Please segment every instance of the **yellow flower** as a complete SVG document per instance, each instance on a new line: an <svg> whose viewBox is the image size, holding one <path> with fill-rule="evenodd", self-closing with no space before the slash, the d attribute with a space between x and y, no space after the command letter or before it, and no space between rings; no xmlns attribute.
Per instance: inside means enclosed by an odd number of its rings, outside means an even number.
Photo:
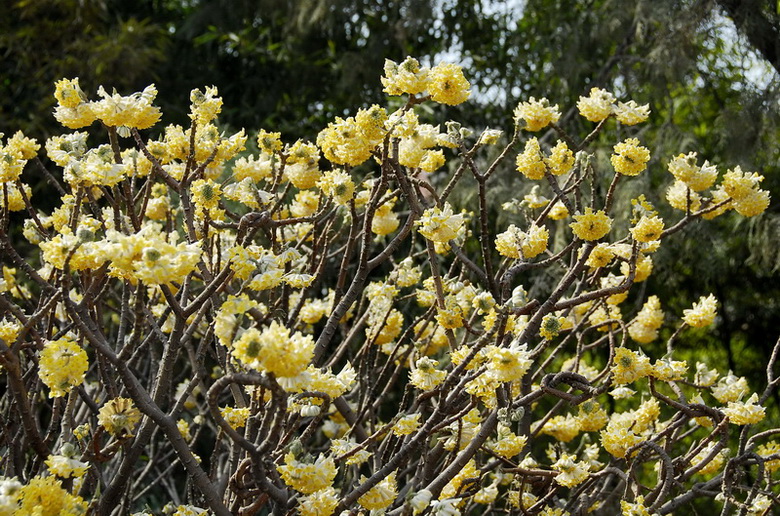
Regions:
<svg viewBox="0 0 780 516"><path fill-rule="evenodd" d="M593 268L597 268L606 267L612 260L616 256L610 244L606 243L598 243L592 250L586 261L586 265Z"/></svg>
<svg viewBox="0 0 780 516"><path fill-rule="evenodd" d="M713 294L706 297L700 297L699 301L695 303L691 309L687 309L683 311L683 321L693 327L704 327L713 323L717 312L717 301Z"/></svg>
<svg viewBox="0 0 780 516"><path fill-rule="evenodd" d="M622 124L631 126L645 121L649 117L650 111L648 104L639 106L635 101L631 100L626 103L620 102L614 110L617 120Z"/></svg>
<svg viewBox="0 0 780 516"><path fill-rule="evenodd" d="M632 351L624 347L619 347L615 349L615 355L613 359L612 371L614 380L616 384L628 384L638 379L649 375L652 370L648 357L642 353Z"/></svg>
<svg viewBox="0 0 780 516"><path fill-rule="evenodd" d="M408 435L416 431L420 426L420 421L421 413L415 413L413 414L404 416L397 421L392 428L393 434L399 436Z"/></svg>
<svg viewBox="0 0 780 516"><path fill-rule="evenodd" d="M556 146L551 149L550 156L544 159L545 162L550 171L553 175L557 176L569 173L575 165L575 158L574 154L569 148L565 142L559 140L556 145Z"/></svg>
<svg viewBox="0 0 780 516"><path fill-rule="evenodd" d="M433 389L438 385L443 382L446 377L447 373L436 369L438 361L423 357L417 360L416 365L409 374L410 378L410 383L419 389L425 391L429 391Z"/></svg>
<svg viewBox="0 0 780 516"><path fill-rule="evenodd" d="M683 380L687 370L687 361L677 361L667 358L665 359L658 359L653 366L651 374L654 377L662 381L678 381Z"/></svg>
<svg viewBox="0 0 780 516"><path fill-rule="evenodd" d="M604 408L596 401L589 400L579 405L577 418L581 431L599 431L608 423L608 416Z"/></svg>
<svg viewBox="0 0 780 516"><path fill-rule="evenodd" d="M301 516L330 516L333 512L338 504L339 500L337 491L332 487L328 487L323 489L299 498L299 503L298 508Z"/></svg>
<svg viewBox="0 0 780 516"><path fill-rule="evenodd" d="M382 510L389 506L395 499L398 494L396 482L396 472L394 471L358 499L359 504L366 509L371 510ZM364 476L360 481L365 481Z"/></svg>
<svg viewBox="0 0 780 516"><path fill-rule="evenodd" d="M78 77L71 80L69 79L62 79L55 83L55 97L59 104L60 105L66 108L74 108L86 100L86 96L80 87Z"/></svg>
<svg viewBox="0 0 780 516"><path fill-rule="evenodd" d="M379 142L363 133L355 118L351 117L344 119L336 117L334 122L329 123L327 127L318 134L317 145L321 148L325 158L335 164L356 166L364 162L371 156L371 152Z"/></svg>
<svg viewBox="0 0 780 516"><path fill-rule="evenodd" d="M499 382L517 381L522 379L532 364L526 345L520 345L514 341L509 347L504 348L493 345L486 347L484 352L487 359L487 374Z"/></svg>
<svg viewBox="0 0 780 516"><path fill-rule="evenodd" d="M64 337L54 341L47 341L41 353L39 361L39 377L50 389L50 398L65 396L73 388L82 384L88 368L88 360L86 351L70 338Z"/></svg>
<svg viewBox="0 0 780 516"><path fill-rule="evenodd" d="M630 230L633 238L639 242L645 243L657 240L660 238L664 228L664 222L660 217L656 216L649 217L645 214Z"/></svg>
<svg viewBox="0 0 780 516"><path fill-rule="evenodd" d="M552 469L560 473L555 478L556 483L566 487L573 487L581 483L589 477L589 467L587 463L583 461L575 462L576 456L564 453L552 466Z"/></svg>
<svg viewBox="0 0 780 516"><path fill-rule="evenodd" d="M517 259L522 258L529 259L534 257L546 250L549 236L548 230L543 226L532 225L525 233L513 224L511 224L506 231L497 235L495 242L497 251L503 256Z"/></svg>
<svg viewBox="0 0 780 516"><path fill-rule="evenodd" d="M547 421L540 431L540 433L550 435L555 439L562 442L568 442L574 439L579 433L581 429L579 419L574 417L570 413L565 416L558 415L551 418Z"/></svg>
<svg viewBox="0 0 780 516"><path fill-rule="evenodd" d="M715 473L720 470L724 463L727 450L724 449L715 454L711 460L702 466L698 473L704 475ZM713 450L716 444L712 442L705 446L691 461L691 465L694 467L699 467L707 457Z"/></svg>
<svg viewBox="0 0 780 516"><path fill-rule="evenodd" d="M646 344L656 339L658 335L658 329L662 325L664 315L661 309L660 302L657 296L650 296L632 323L628 327L629 334L633 340L642 344Z"/></svg>
<svg viewBox="0 0 780 516"><path fill-rule="evenodd" d="M443 210L437 207L427 209L416 223L419 227L418 232L429 240L436 242L447 242L457 237L459 230L463 227L465 220L462 214L454 214L451 206L446 202Z"/></svg>
<svg viewBox="0 0 780 516"><path fill-rule="evenodd" d="M158 122L162 115L160 108L152 105L157 95L157 90L154 85L150 85L141 92L134 93L129 96L122 96L116 93L109 95L101 85L97 94L104 98L92 104L92 109L94 116L108 126L120 126L144 129L151 127Z"/></svg>
<svg viewBox="0 0 780 516"><path fill-rule="evenodd" d="M371 231L375 234L382 236L392 233L397 229L400 223L397 214L392 211L395 199L392 199L378 207L372 221Z"/></svg>
<svg viewBox="0 0 780 516"><path fill-rule="evenodd" d="M577 105L580 115L592 122L600 122L608 117L613 113L615 98L610 92L599 88L592 88L588 97L580 96Z"/></svg>
<svg viewBox="0 0 780 516"><path fill-rule="evenodd" d="M218 95L218 89L214 86L206 87L204 92L198 89L193 89L190 94L191 107L190 114L190 118L200 126L204 126L214 120L221 111L222 103L222 99Z"/></svg>
<svg viewBox="0 0 780 516"><path fill-rule="evenodd" d="M768 207L770 203L770 196L769 191L760 189L755 189L741 199L734 202L732 207L741 215L747 217L752 217L763 213Z"/></svg>
<svg viewBox="0 0 780 516"><path fill-rule="evenodd" d="M780 444L776 441L772 440L765 444L758 446L756 450L757 454L764 458L768 457L772 455L780 454ZM764 466L769 473L773 473L779 469L780 469L780 459L766 460Z"/></svg>
<svg viewBox="0 0 780 516"><path fill-rule="evenodd" d="M429 70L427 89L430 94L433 101L449 105L457 105L462 103L467 100L470 94L470 85L464 76L460 66L453 64L442 63Z"/></svg>
<svg viewBox="0 0 780 516"><path fill-rule="evenodd" d="M651 516L644 504L644 496L638 496L635 503L631 503L622 499L621 504L622 516Z"/></svg>
<svg viewBox="0 0 780 516"><path fill-rule="evenodd" d="M236 408L227 406L220 408L220 413L223 418L234 430L245 426L249 415L249 407Z"/></svg>
<svg viewBox="0 0 780 516"><path fill-rule="evenodd" d="M45 462L49 470L49 472L61 478L76 478L81 477L86 473L89 468L89 464L80 461L75 458L77 451L75 447L70 443L66 443L61 450L61 455L50 455Z"/></svg>
<svg viewBox="0 0 780 516"><path fill-rule="evenodd" d="M538 140L534 137L529 139L526 143L524 152L518 155L516 159L516 166L517 170L529 179L536 180L544 178L546 167L544 156L542 154Z"/></svg>
<svg viewBox="0 0 780 516"><path fill-rule="evenodd" d="M743 172L738 165L734 169L727 171L723 178L722 185L724 189L734 200L738 201L744 198L758 188L759 183L763 181L764 177L756 173L751 173Z"/></svg>
<svg viewBox="0 0 780 516"><path fill-rule="evenodd" d="M282 148L281 133L277 132L269 132L263 129L258 131L256 139L259 148L263 153L272 154L281 150Z"/></svg>
<svg viewBox="0 0 780 516"><path fill-rule="evenodd" d="M529 131L538 131L546 127L551 123L556 123L560 117L560 113L557 105L550 106L549 102L545 97L537 101L533 96L526 102L521 102L516 108L514 112L515 123L519 123L520 119L525 122L525 129Z"/></svg>
<svg viewBox="0 0 780 516"><path fill-rule="evenodd" d="M35 476L27 485L20 488L17 494L18 507L13 514L36 516L74 516L86 514L88 504L81 497L68 493L62 486L61 482L54 477L43 477Z"/></svg>
<svg viewBox="0 0 780 516"><path fill-rule="evenodd" d="M350 174L341 169L336 169L331 171L325 172L317 183L317 186L327 195L333 198L336 203L340 205L346 205L349 201L353 199L355 191L355 185Z"/></svg>
<svg viewBox="0 0 780 516"><path fill-rule="evenodd" d="M673 208L687 212L693 212L698 211L701 207L701 196L696 192L692 190L682 181L676 181L666 190L666 199Z"/></svg>
<svg viewBox="0 0 780 516"><path fill-rule="evenodd" d="M642 441L642 437L632 431L633 422L626 419L613 419L608 424L605 430L601 431L601 438L602 444L605 450L616 458L625 458L629 448L630 448Z"/></svg>
<svg viewBox="0 0 780 516"><path fill-rule="evenodd" d="M737 377L730 370L728 375L720 379L711 389L713 396L721 403L727 403L736 401L749 392L747 381L744 377Z"/></svg>
<svg viewBox="0 0 780 516"><path fill-rule="evenodd" d="M429 69L426 67L421 67L417 59L408 56L404 61L398 64L388 59L385 60L384 69L384 75L381 79L385 92L394 96L406 93L413 95L420 93L428 87L428 77Z"/></svg>
<svg viewBox="0 0 780 516"><path fill-rule="evenodd" d="M307 368L313 356L314 342L311 336L292 331L275 321L261 332L256 328L247 329L234 344L233 353L242 363L251 368L272 373L279 377L294 377Z"/></svg>
<svg viewBox="0 0 780 516"><path fill-rule="evenodd" d="M476 468L476 463L473 458L459 471L441 491L440 499L455 498L460 494L461 488L467 480L478 480L480 477L480 471ZM451 513L443 513L446 514L453 514Z"/></svg>
<svg viewBox="0 0 780 516"><path fill-rule="evenodd" d="M276 467L285 483L297 491L304 494L312 494L330 487L337 473L337 470L334 459L320 454L314 463L300 462L293 453L287 453L284 459L286 464Z"/></svg>
<svg viewBox="0 0 780 516"><path fill-rule="evenodd" d="M132 399L119 397L111 400L101 407L98 414L98 423L108 432L112 435L117 436L125 435L129 437L141 417L141 413L134 405Z"/></svg>
<svg viewBox="0 0 780 516"><path fill-rule="evenodd" d="M631 138L619 143L614 146L614 153L611 157L611 162L616 171L621 174L629 176L635 176L647 168L647 163L650 158L650 153L647 148L639 145L639 140L635 138Z"/></svg>
<svg viewBox="0 0 780 516"><path fill-rule="evenodd" d="M549 218L553 220L561 220L569 216L568 210L564 204L560 201L556 201L552 208L548 214Z"/></svg>
<svg viewBox="0 0 780 516"><path fill-rule="evenodd" d="M556 316L553 314L546 314L542 321L539 332L540 336L547 340L551 340L558 336L561 330L563 330L567 322L566 318Z"/></svg>
<svg viewBox="0 0 780 516"><path fill-rule="evenodd" d="M600 239L609 233L611 226L611 220L602 209L594 212L591 207L587 207L584 214L578 214L574 216L575 222L571 222L570 226L574 233L578 238L591 241Z"/></svg>
<svg viewBox="0 0 780 516"><path fill-rule="evenodd" d="M445 164L446 160L442 150L426 150L423 155L423 156L418 165L421 170L428 173L431 173L437 170Z"/></svg>
<svg viewBox="0 0 780 516"><path fill-rule="evenodd" d="M510 459L520 453L527 443L527 436L519 436L513 433L510 427L500 422L497 429L497 436L494 444L488 446L495 453L505 458Z"/></svg>
<svg viewBox="0 0 780 516"><path fill-rule="evenodd" d="M764 419L765 415L765 408L758 404L758 394L754 393L746 402L733 401L728 403L727 408L721 410L728 417L731 423L738 425L745 425L758 423Z"/></svg>

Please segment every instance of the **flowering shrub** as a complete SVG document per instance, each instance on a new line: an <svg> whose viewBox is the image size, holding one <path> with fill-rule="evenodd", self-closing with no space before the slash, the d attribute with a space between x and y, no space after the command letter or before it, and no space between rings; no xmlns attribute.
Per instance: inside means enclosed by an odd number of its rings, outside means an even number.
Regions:
<svg viewBox="0 0 780 516"><path fill-rule="evenodd" d="M0 351L4 389L0 514L218 514L418 514L514 513L519 514L669 514L704 496L748 514L762 514L778 496L774 473L780 466L779 429L766 427L765 406L774 387L777 346L767 369L767 389L758 393L748 380L675 357L675 340L687 328L713 325L719 302L710 294L682 313L665 313L658 297L639 298L635 309L624 303L633 286L651 276L654 253L688 223L734 210L744 217L760 214L770 203L760 175L735 168L724 173L691 153L670 159L667 200L680 216L666 221L643 195L634 200L629 213L616 213L615 191L648 168L652 152L633 136L616 143L609 165L599 166L588 150L617 123L629 134L649 117L649 108L594 88L576 107L596 127L580 141L559 126L559 106L533 98L518 105L508 143L486 159L503 135L491 128L476 136L453 121L444 129L423 122L418 106L431 101L453 106L467 100L470 86L458 65L425 67L411 57L401 63L387 62L382 80L387 94L403 96L407 103L392 114L376 105L336 119L310 141L284 143L281 134L260 130L255 154L246 153L246 132L225 135L215 126L222 104L215 87L191 92L191 127L156 127L162 116L152 86L127 97L99 90L100 100L89 100L75 79L56 83L57 120L75 130L101 122L109 142L95 145L85 131L49 138L44 150L58 171L45 170L36 141L17 133L0 146L3 270ZM529 195L510 204L513 222L495 233L487 187L514 158L518 183L537 182ZM38 167L61 193L61 203L50 215L36 209L22 171ZM449 197L460 183L477 191L478 207L466 212ZM23 233L30 245L14 243L11 211L26 212ZM664 356L649 356L642 347L656 341L663 328L669 335ZM560 138L555 144L529 134L546 129Z"/></svg>

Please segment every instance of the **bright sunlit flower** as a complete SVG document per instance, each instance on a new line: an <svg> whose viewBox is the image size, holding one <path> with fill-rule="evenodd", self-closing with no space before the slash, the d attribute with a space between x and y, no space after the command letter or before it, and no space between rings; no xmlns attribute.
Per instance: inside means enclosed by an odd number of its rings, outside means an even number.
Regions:
<svg viewBox="0 0 780 516"><path fill-rule="evenodd" d="M580 115L592 122L600 122L608 117L612 114L614 109L615 97L608 91L598 88L592 88L588 97L580 96L577 105Z"/></svg>
<svg viewBox="0 0 780 516"><path fill-rule="evenodd" d="M443 382L446 377L446 372L436 369L438 362L427 357L423 357L417 360L416 365L409 374L410 378L410 383L419 389L424 391L428 391L434 389L438 385Z"/></svg>
<svg viewBox="0 0 780 516"><path fill-rule="evenodd" d="M602 209L595 212L590 207L586 207L584 214L580 214L574 215L575 222L571 222L570 226L577 237L588 241L598 240L606 235L610 231L612 221Z"/></svg>
<svg viewBox="0 0 780 516"><path fill-rule="evenodd" d="M286 484L301 493L309 495L330 487L337 473L337 468L333 458L320 454L314 462L302 462L297 460L296 456L292 453L287 453L284 458L284 465L277 466L277 470Z"/></svg>
<svg viewBox="0 0 780 516"><path fill-rule="evenodd" d="M649 359L644 353L632 351L624 347L619 347L615 349L615 355L613 361L612 372L615 383L620 384L628 384L638 379L649 375L652 371Z"/></svg>
<svg viewBox="0 0 780 516"><path fill-rule="evenodd" d="M52 476L43 477L37 476L30 480L28 484L18 489L16 496L18 503L14 515L47 516L59 516L64 515L73 516L86 514L88 503L80 497L70 493L62 487L61 481Z"/></svg>
<svg viewBox="0 0 780 516"><path fill-rule="evenodd" d="M589 475L589 467L587 463L583 461L576 461L576 455L564 454L552 465L552 469L559 472L555 479L556 483L566 487L573 487L583 482Z"/></svg>
<svg viewBox="0 0 780 516"><path fill-rule="evenodd" d="M550 105L548 99L542 98L537 101L533 96L526 102L522 102L516 107L514 112L516 124L522 119L525 123L524 129L531 131L538 131L546 127L551 123L556 123L560 117L560 113L557 105Z"/></svg>
<svg viewBox="0 0 780 516"><path fill-rule="evenodd" d="M754 393L746 402L733 401L728 403L727 408L721 410L728 417L731 423L738 425L745 425L758 423L764 419L765 415L765 408L758 404L758 394Z"/></svg>
<svg viewBox="0 0 780 516"><path fill-rule="evenodd" d="M664 228L664 222L659 216L648 216L644 215L635 226L630 229L633 238L639 242L648 243L660 239L662 233Z"/></svg>
<svg viewBox="0 0 780 516"><path fill-rule="evenodd" d="M517 259L521 258L530 259L544 252L547 248L549 233L546 227L532 224L527 231L523 231L513 224L508 227L506 231L497 235L495 242L497 251L503 256Z"/></svg>
<svg viewBox="0 0 780 516"><path fill-rule="evenodd" d="M623 124L629 126L644 122L649 117L650 111L648 104L642 105L638 105L634 100L629 100L627 103L619 102L616 108L614 108L614 112L618 121Z"/></svg>
<svg viewBox="0 0 780 516"><path fill-rule="evenodd" d="M49 396L53 398L64 396L73 388L82 384L88 368L88 360L86 351L69 337L64 337L54 341L48 341L41 353L39 361L39 376L50 390Z"/></svg>
<svg viewBox="0 0 780 516"><path fill-rule="evenodd" d="M650 158L650 151L645 147L639 145L639 140L635 138L629 138L624 141L619 143L614 146L614 153L610 158L613 166L618 173L629 176L635 176L647 168L647 163Z"/></svg>
<svg viewBox="0 0 780 516"><path fill-rule="evenodd" d="M435 242L447 242L457 237L459 231L462 227L465 221L463 214L454 214L451 206L446 202L443 210L437 207L427 209L416 223L418 226L418 231L426 238Z"/></svg>
<svg viewBox="0 0 780 516"><path fill-rule="evenodd" d="M529 179L538 180L544 178L546 168L545 159L541 151L540 145L537 138L533 137L527 140L524 151L517 156L516 161L516 167L519 172Z"/></svg>
<svg viewBox="0 0 780 516"><path fill-rule="evenodd" d="M449 105L457 105L462 103L467 100L470 94L470 85L464 76L461 66L453 64L442 63L432 68L428 75L428 80L427 89L430 94L433 101Z"/></svg>
<svg viewBox="0 0 780 516"><path fill-rule="evenodd" d="M692 308L683 310L683 321L693 327L704 327L713 323L717 313L717 301L713 294L706 297L702 296L698 302L694 303Z"/></svg>

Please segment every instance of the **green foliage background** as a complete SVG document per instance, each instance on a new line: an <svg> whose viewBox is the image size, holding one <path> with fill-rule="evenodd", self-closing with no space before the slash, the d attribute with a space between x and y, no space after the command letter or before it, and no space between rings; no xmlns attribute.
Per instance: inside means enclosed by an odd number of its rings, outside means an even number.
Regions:
<svg viewBox="0 0 780 516"><path fill-rule="evenodd" d="M515 104L531 96L546 96L565 112L560 124L572 133L584 135L591 126L574 111L577 98L596 85L614 91L618 97L650 104L654 114L639 137L654 152L649 172L637 184L659 208L670 177L664 165L677 153L694 151L723 170L739 165L767 176L763 186L773 192L773 202L766 214L749 220L730 215L692 227L656 257L655 273L639 293L659 295L671 321L701 295L713 292L723 304L714 332L685 332L681 344L693 360L703 358L752 378L753 388L759 389L769 351L780 333L780 173L778 169L780 16L775 2L718 0L494 0L136 0L14 0L0 18L0 131L9 135L19 129L39 139L63 132L52 116L54 80L78 76L90 96L100 84L126 94L156 82L166 123L184 123L191 88L216 85L225 102L221 121L233 128L281 130L286 141L311 138L334 117L386 99L378 80L385 57L399 61L407 55L461 63L473 85L473 99L459 108L429 114L434 123L457 118L479 131L486 126L508 129ZM510 217L499 206L527 185L508 169L493 193L495 224L506 224ZM615 135L606 135L600 161L606 159ZM36 194L46 193L44 181L31 180Z"/></svg>

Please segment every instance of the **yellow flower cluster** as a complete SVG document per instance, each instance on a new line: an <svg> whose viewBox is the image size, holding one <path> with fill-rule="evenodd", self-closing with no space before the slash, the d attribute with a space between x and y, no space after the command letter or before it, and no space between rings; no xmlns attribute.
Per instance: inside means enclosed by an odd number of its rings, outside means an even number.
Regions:
<svg viewBox="0 0 780 516"><path fill-rule="evenodd" d="M9 185L19 179L26 164L29 160L35 157L40 147L36 140L25 137L21 131L16 133L3 144L2 141L2 133L0 133L0 183Z"/></svg>
<svg viewBox="0 0 780 516"><path fill-rule="evenodd" d="M141 418L141 413L135 406L132 399L119 397L110 400L100 408L98 415L98 423L110 434L118 437L129 436Z"/></svg>
<svg viewBox="0 0 780 516"><path fill-rule="evenodd" d="M591 207L587 207L584 213L574 215L575 222L571 222L570 226L576 236L581 239L591 241L600 239L609 233L612 221L603 210L598 210L594 212Z"/></svg>
<svg viewBox="0 0 780 516"><path fill-rule="evenodd" d="M381 79L385 92L391 95L401 95L405 93L411 95L420 94L427 90L434 102L450 105L457 105L466 101L470 95L470 85L464 76L461 67L455 64L441 63L431 68L420 66L419 61L411 57L407 57L404 61L399 64L389 60L385 60L384 75Z"/></svg>
<svg viewBox="0 0 780 516"><path fill-rule="evenodd" d="M88 368L88 360L86 351L69 337L65 336L54 341L47 341L40 355L39 362L39 376L43 382L50 390L49 396L53 398L64 396L73 388L82 384Z"/></svg>
<svg viewBox="0 0 780 516"><path fill-rule="evenodd" d="M249 407L244 407L236 408L227 406L220 408L220 413L231 428L236 429L244 427L249 416Z"/></svg>
<svg viewBox="0 0 780 516"><path fill-rule="evenodd" d="M46 477L36 476L30 480L28 484L19 488L15 496L18 506L13 514L43 516L81 516L87 514L88 503L80 497L70 493L62 487L62 483L53 476Z"/></svg>
<svg viewBox="0 0 780 516"><path fill-rule="evenodd" d="M643 377L650 375L652 371L649 358L644 353L632 351L624 347L619 347L615 349L615 354L613 359L612 372L615 383L620 384L626 384L631 383Z"/></svg>
<svg viewBox="0 0 780 516"><path fill-rule="evenodd" d="M436 369L438 362L427 357L422 357L416 361L415 367L410 371L410 383L419 389L425 391L430 391L443 382L446 377L447 372Z"/></svg>
<svg viewBox="0 0 780 516"><path fill-rule="evenodd" d="M396 480L396 472L394 471L358 499L359 504L366 509L373 511L381 511L390 505L395 499L398 494ZM361 481L366 480L363 477Z"/></svg>
<svg viewBox="0 0 780 516"><path fill-rule="evenodd" d="M532 96L528 101L519 103L514 112L514 119L516 124L519 124L521 119L524 123L524 129L530 131L538 131L546 127L552 123L557 123L560 117L560 112L557 105L550 105L548 99L544 98L537 100Z"/></svg>
<svg viewBox="0 0 780 516"><path fill-rule="evenodd" d="M503 256L518 259L520 258L529 259L533 258L546 250L548 245L549 233L546 227L532 224L525 233L513 224L508 227L506 231L497 235L495 242L497 251Z"/></svg>
<svg viewBox="0 0 780 516"><path fill-rule="evenodd" d="M55 97L58 103L54 113L56 119L65 126L72 129L76 129L90 125L98 119L107 126L143 129L149 128L158 122L162 115L159 108L152 105L157 95L157 91L153 84L141 91L127 96L122 96L117 93L108 94L102 86L98 88L98 94L103 100L89 102L80 87L78 78L70 80L66 79L57 82L55 86Z"/></svg>
<svg viewBox="0 0 780 516"><path fill-rule="evenodd" d="M757 173L748 173L742 172L741 168L737 166L733 170L729 170L725 175L723 179L723 188L728 195L734 200L734 208L740 215L751 217L764 212L769 205L770 199L769 191L758 188L760 183L765 178Z"/></svg>
<svg viewBox="0 0 780 516"><path fill-rule="evenodd" d="M256 328L247 329L233 344L232 354L242 363L250 368L271 373L279 377L293 377L304 371L313 357L314 345L313 337L292 331L275 321L261 331Z"/></svg>
<svg viewBox="0 0 780 516"><path fill-rule="evenodd" d="M641 344L646 344L655 340L658 336L658 330L663 323L664 314L661 308L660 301L657 296L650 296L644 304L642 308L628 328L629 334L633 340Z"/></svg>
<svg viewBox="0 0 780 516"><path fill-rule="evenodd" d="M581 116L592 122L600 122L614 114L620 123L627 125L635 125L645 121L650 115L649 105L640 106L635 101L631 100L625 103L621 102L615 104L616 100L613 94L600 88L591 88L588 98L581 96L578 101L577 106Z"/></svg>
<svg viewBox="0 0 780 516"><path fill-rule="evenodd" d="M647 163L650 158L650 152L646 147L639 145L639 140L635 138L629 138L624 141L619 143L614 146L614 153L611 157L611 162L617 173L629 176L636 176L647 168Z"/></svg>
<svg viewBox="0 0 780 516"><path fill-rule="evenodd" d="M630 230L631 234L636 241L644 243L652 242L660 239L662 233L664 228L664 222L659 216L643 216Z"/></svg>
<svg viewBox="0 0 780 516"><path fill-rule="evenodd" d="M286 484L301 493L309 495L330 487L337 473L337 468L333 458L320 454L314 462L307 462L299 461L293 453L287 453L284 458L284 465L278 466L277 470Z"/></svg>
<svg viewBox="0 0 780 516"><path fill-rule="evenodd" d="M463 228L465 221L463 214L454 214L451 206L447 202L442 209L435 207L427 209L416 223L417 224L419 233L429 240L436 242L447 242L457 237Z"/></svg>
<svg viewBox="0 0 780 516"><path fill-rule="evenodd" d="M708 296L703 296L695 303L691 309L687 309L683 311L683 321L690 326L695 327L702 327L707 326L713 323L717 313L717 301L712 293Z"/></svg>
<svg viewBox="0 0 780 516"><path fill-rule="evenodd" d="M583 461L576 461L576 456L564 453L552 466L552 469L558 472L555 478L555 482L565 487L573 487L583 482L590 475L589 465Z"/></svg>
<svg viewBox="0 0 780 516"><path fill-rule="evenodd" d="M372 150L382 141L385 133L384 125L387 115L384 109L375 105L367 110L360 110L356 116L345 119L338 117L324 129L320 132L317 138L317 144L322 150L325 157L334 164L356 166L366 161L371 155Z"/></svg>

